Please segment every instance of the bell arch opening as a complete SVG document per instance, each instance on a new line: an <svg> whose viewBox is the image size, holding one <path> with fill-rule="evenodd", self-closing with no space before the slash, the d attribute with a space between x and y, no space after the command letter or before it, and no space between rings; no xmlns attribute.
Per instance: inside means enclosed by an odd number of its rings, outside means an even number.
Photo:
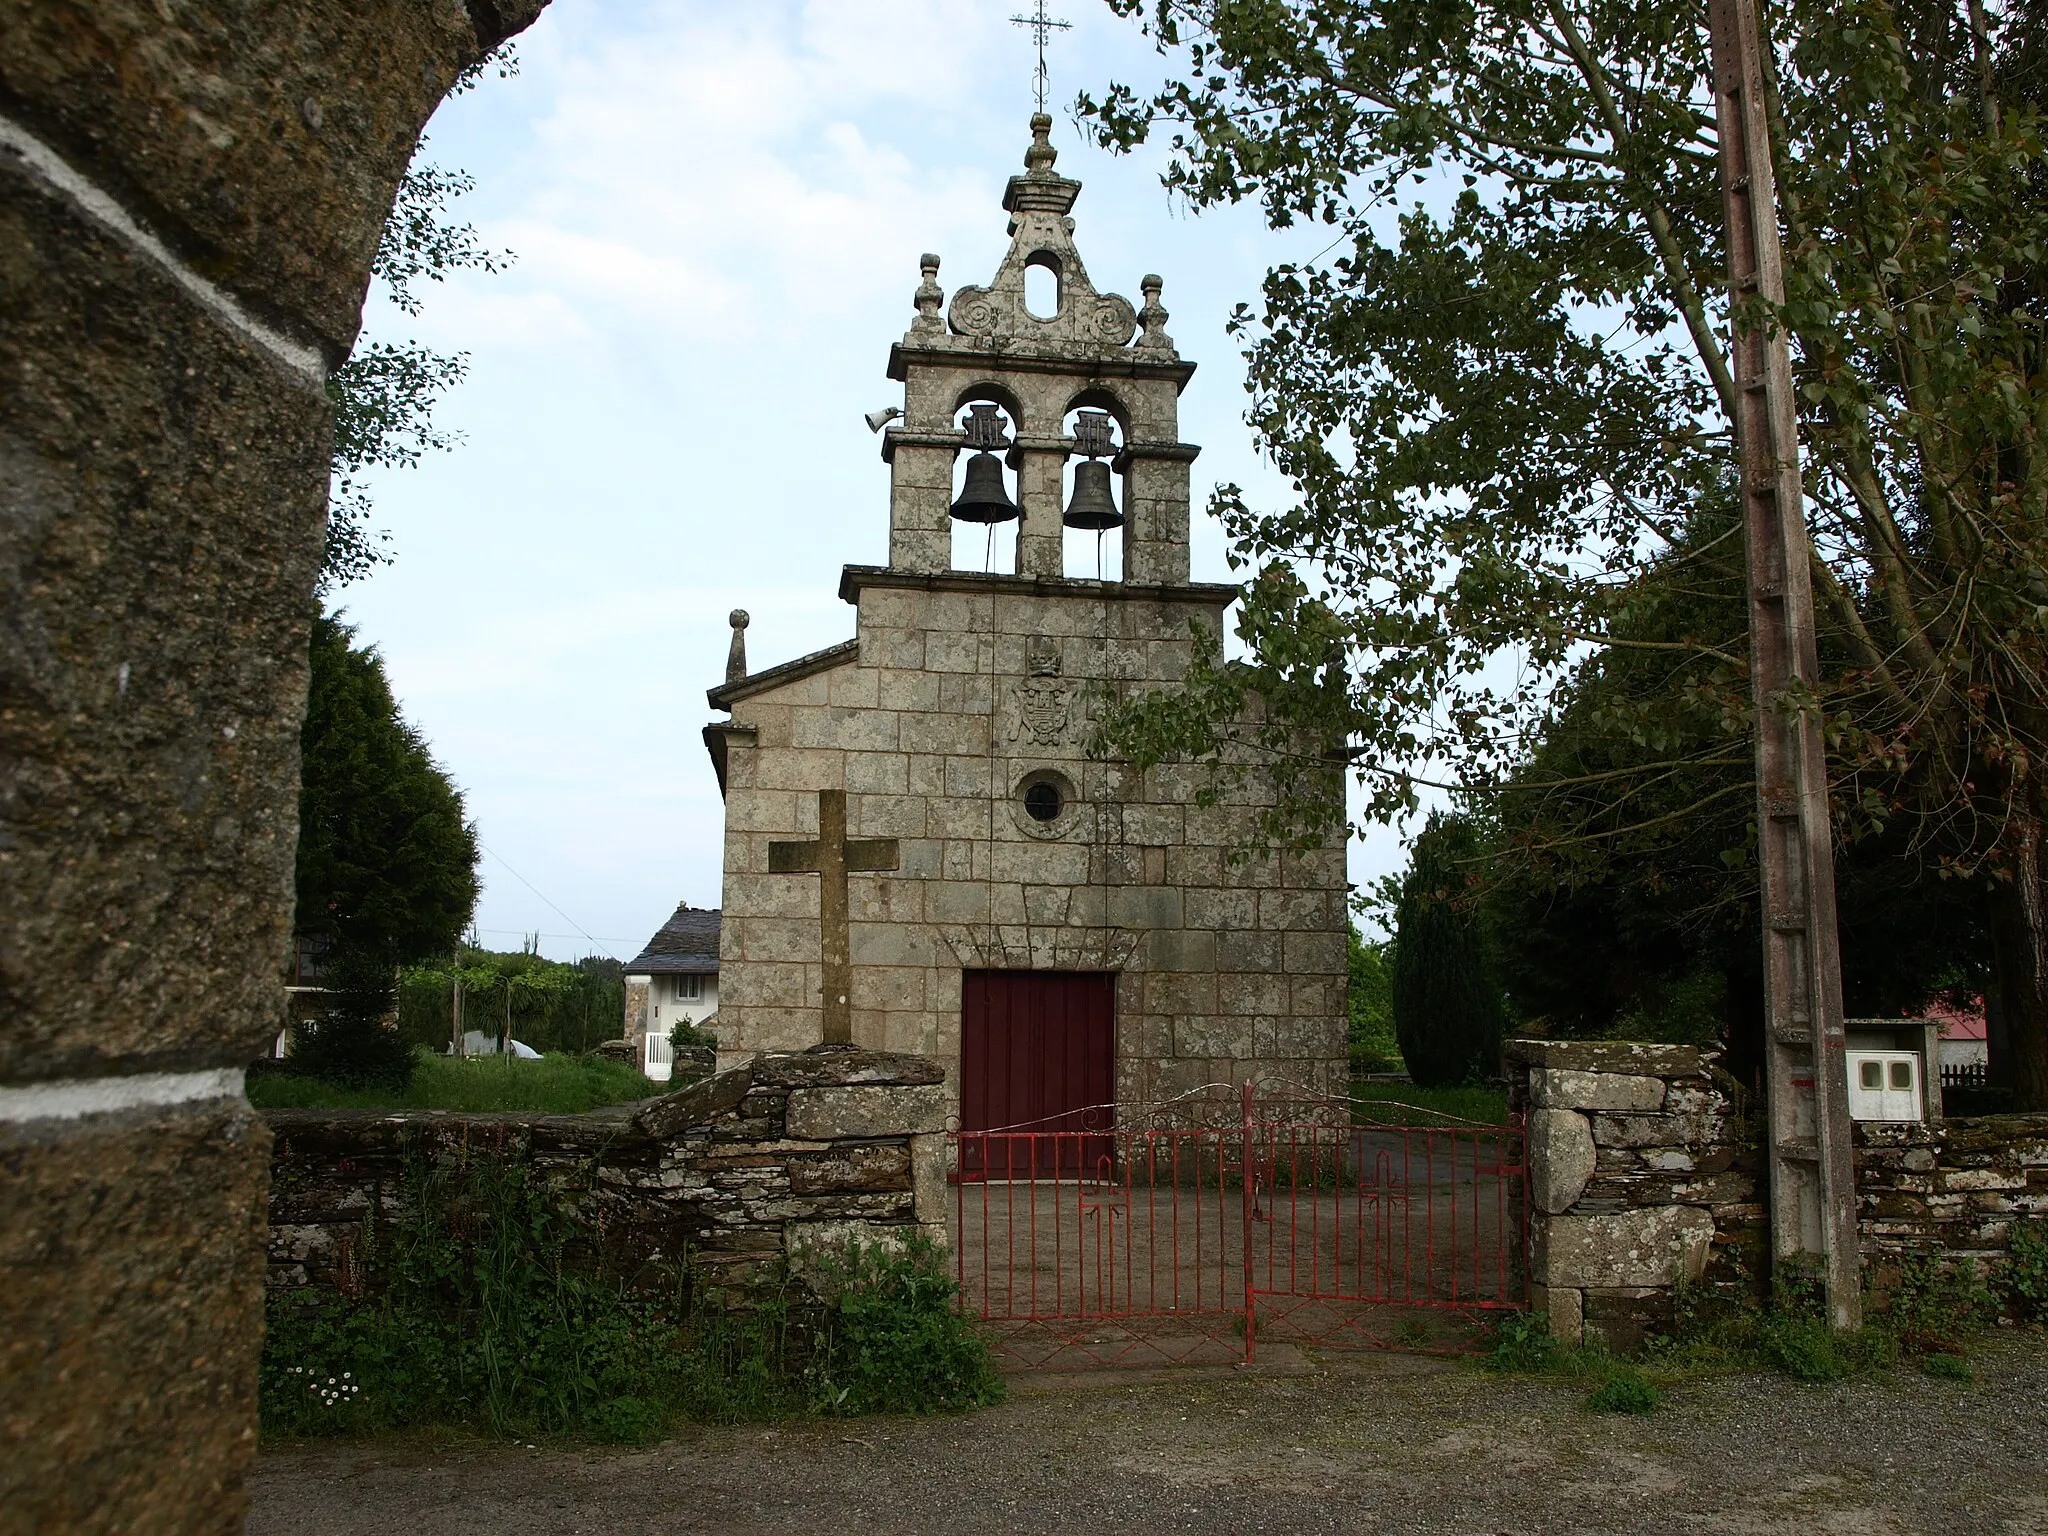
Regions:
<svg viewBox="0 0 2048 1536"><path fill-rule="evenodd" d="M1128 476L1115 472L1115 459L1128 438L1119 415L1092 401L1105 392L1088 390L1070 406L1063 421L1063 433L1071 447L1063 478L1062 575L1069 578L1112 581L1122 580L1124 532L1128 515Z"/></svg>
<svg viewBox="0 0 2048 1536"><path fill-rule="evenodd" d="M1017 441L1022 416L1009 394L992 386L978 386L964 392L955 418L965 441L953 464L950 568L963 571L994 572L1015 570L1020 509L1019 484L1008 462L1010 446Z"/></svg>

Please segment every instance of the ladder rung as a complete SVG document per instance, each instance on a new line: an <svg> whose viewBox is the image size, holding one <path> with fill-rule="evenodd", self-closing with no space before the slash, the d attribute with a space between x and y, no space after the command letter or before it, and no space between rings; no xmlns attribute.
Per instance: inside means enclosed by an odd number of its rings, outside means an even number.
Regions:
<svg viewBox="0 0 2048 1536"><path fill-rule="evenodd" d="M1785 1138L1775 1143L1773 1153L1783 1159L1817 1163L1820 1159L1820 1148L1816 1142L1807 1138Z"/></svg>
<svg viewBox="0 0 2048 1536"><path fill-rule="evenodd" d="M1773 931L1782 933L1803 932L1807 929L1807 921L1803 914L1782 913L1773 915L1770 919L1770 926Z"/></svg>
<svg viewBox="0 0 2048 1536"><path fill-rule="evenodd" d="M1811 1030L1803 1025L1794 1025L1777 1028L1772 1033L1774 1041L1779 1045L1789 1048L1811 1049L1813 1041Z"/></svg>
<svg viewBox="0 0 2048 1536"><path fill-rule="evenodd" d="M1763 393L1767 388L1767 378L1760 375L1745 380L1743 387L1746 392L1753 393Z"/></svg>

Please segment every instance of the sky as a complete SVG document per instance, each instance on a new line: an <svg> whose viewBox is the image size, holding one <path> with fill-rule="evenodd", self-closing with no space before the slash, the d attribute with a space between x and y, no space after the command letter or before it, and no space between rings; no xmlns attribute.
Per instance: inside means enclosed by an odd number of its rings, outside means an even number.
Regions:
<svg viewBox="0 0 2048 1536"><path fill-rule="evenodd" d="M835 595L842 564L886 562L888 473L862 414L902 399L885 374L888 350L911 322L920 252L938 252L945 289L989 280L1008 245L1000 195L1027 147L1035 53L1012 0L554 2L517 44L521 70L447 101L429 126L423 158L476 179L452 211L515 261L501 274L461 273L426 289L423 314L407 318L373 293L364 335L467 353L471 372L438 411L463 444L371 482L395 561L335 600L384 659L403 710L463 791L485 850L476 928L487 947L512 949L537 932L543 954L632 956L679 902L719 903L722 807L700 732L717 714L703 694L722 679L733 607L749 610L748 657L755 670L850 638L855 613ZM1327 230L1268 231L1253 207L1190 214L1160 187L1156 153L1121 159L1083 145L1066 108L1078 90L1157 80L1162 61L1099 0L1066 0L1051 10L1073 24L1047 48L1059 172L1083 180L1075 238L1095 286L1138 300L1141 274L1162 274L1169 332L1199 370L1182 399L1182 438L1204 447L1195 467L1194 579L1230 580L1220 529L1201 511L1211 485L1234 481L1270 505L1288 488L1251 450L1240 350L1224 323L1272 265L1319 255ZM1352 881L1362 885L1401 861L1390 831L1352 849Z"/></svg>

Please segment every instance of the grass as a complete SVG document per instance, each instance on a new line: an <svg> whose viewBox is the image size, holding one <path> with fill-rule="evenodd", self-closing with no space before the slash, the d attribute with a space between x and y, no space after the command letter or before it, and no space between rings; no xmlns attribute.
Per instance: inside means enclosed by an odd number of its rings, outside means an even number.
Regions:
<svg viewBox="0 0 2048 1536"><path fill-rule="evenodd" d="M1490 1125L1504 1124L1507 1116L1507 1096L1504 1088L1473 1086L1428 1089L1405 1083L1375 1082L1353 1082L1350 1090L1357 1124L1402 1124L1414 1117L1404 1117L1398 1105L1425 1111L1432 1116L1443 1116Z"/></svg>
<svg viewBox="0 0 2048 1536"><path fill-rule="evenodd" d="M419 1054L411 1083L401 1093L382 1088L344 1089L317 1079L280 1072L253 1073L248 1082L248 1097L257 1108L404 1109L478 1112L520 1110L567 1114L652 1096L664 1090L631 1066L602 1058L551 1053L535 1060L495 1056L452 1058Z"/></svg>

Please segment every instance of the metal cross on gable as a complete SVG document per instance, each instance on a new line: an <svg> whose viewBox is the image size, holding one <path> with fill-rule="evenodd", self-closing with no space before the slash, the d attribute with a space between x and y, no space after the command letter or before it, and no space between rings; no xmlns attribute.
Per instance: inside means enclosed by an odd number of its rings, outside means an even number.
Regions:
<svg viewBox="0 0 2048 1536"><path fill-rule="evenodd" d="M1071 30L1071 23L1063 20L1048 18L1044 0L1037 0L1034 13L1014 15L1011 19L1013 23L1027 28L1032 32L1036 44L1037 62L1034 77L1034 94L1037 113L1044 114L1048 85L1048 75L1045 53L1046 44L1054 31Z"/></svg>

